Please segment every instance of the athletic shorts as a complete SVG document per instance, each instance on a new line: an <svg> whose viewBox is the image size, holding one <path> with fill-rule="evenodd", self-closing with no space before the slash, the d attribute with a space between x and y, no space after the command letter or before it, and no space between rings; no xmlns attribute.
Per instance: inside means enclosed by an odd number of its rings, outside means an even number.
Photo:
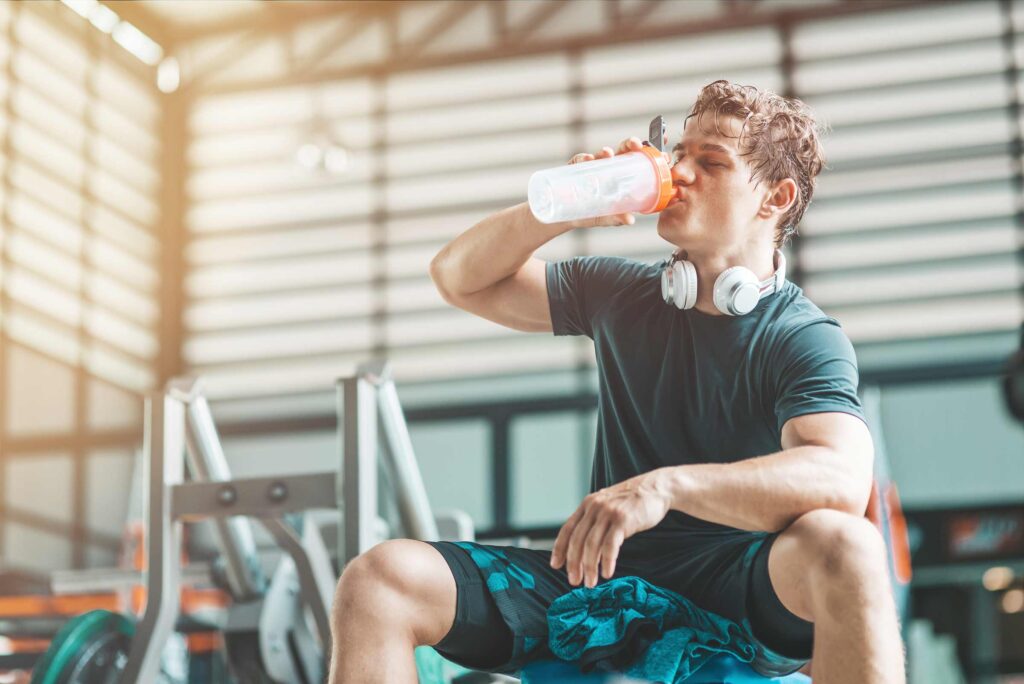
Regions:
<svg viewBox="0 0 1024 684"><path fill-rule="evenodd" d="M678 593L700 607L745 627L751 636L763 646L763 653L750 666L764 676L782 676L798 670L810 659L813 643L813 625L786 610L770 584L767 561L769 551L777 535L742 531L717 531L631 538L621 547L613 578L636 576L654 585ZM456 618L448 634L433 647L442 657L470 669L516 676L523 666L533 661L556 659L547 645L547 609L555 599L584 585L571 586L564 568L550 568L550 551L464 542L427 542L441 553L451 569L457 585ZM498 557L503 572L495 572L492 564ZM609 581L599 575L598 583Z"/></svg>

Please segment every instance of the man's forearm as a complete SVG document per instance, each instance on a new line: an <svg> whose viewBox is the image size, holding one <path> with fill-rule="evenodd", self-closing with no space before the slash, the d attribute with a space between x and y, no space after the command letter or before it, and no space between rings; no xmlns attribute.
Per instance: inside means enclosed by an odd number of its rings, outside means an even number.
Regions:
<svg viewBox="0 0 1024 684"><path fill-rule="evenodd" d="M439 289L452 294L470 294L481 290L508 277L519 270L539 247L573 228L569 223L544 224L536 220L527 204L523 203L492 214L461 234L441 250L431 263L430 274Z"/></svg>
<svg viewBox="0 0 1024 684"><path fill-rule="evenodd" d="M856 515L864 514L870 490L871 479L842 460L844 456L826 447L814 446L800 446L761 457L723 464L700 464L663 467L656 472L671 501L671 508L701 519L745 530L760 531L781 531L803 514L819 508L836 509Z"/></svg>

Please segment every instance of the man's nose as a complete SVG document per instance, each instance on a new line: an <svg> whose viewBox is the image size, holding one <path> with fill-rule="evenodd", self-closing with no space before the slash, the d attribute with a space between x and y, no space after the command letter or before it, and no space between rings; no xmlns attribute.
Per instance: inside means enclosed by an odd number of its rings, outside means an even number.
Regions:
<svg viewBox="0 0 1024 684"><path fill-rule="evenodd" d="M694 172L690 163L685 159L681 159L672 165L671 172L673 183L678 183L691 184L694 179Z"/></svg>

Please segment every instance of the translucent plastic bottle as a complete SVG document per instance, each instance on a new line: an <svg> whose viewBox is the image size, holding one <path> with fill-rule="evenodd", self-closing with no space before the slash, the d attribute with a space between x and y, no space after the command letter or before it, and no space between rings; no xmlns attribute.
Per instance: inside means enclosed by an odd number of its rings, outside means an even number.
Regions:
<svg viewBox="0 0 1024 684"><path fill-rule="evenodd" d="M640 151L537 171L531 177L528 184L528 202L533 215L544 224L630 212L655 213L664 209L673 194L670 169L664 155L653 147L645 145Z"/></svg>

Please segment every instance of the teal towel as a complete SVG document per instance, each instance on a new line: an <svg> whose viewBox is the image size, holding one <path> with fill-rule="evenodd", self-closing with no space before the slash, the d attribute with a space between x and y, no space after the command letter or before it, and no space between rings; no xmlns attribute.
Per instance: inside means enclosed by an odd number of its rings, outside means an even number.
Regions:
<svg viewBox="0 0 1024 684"><path fill-rule="evenodd" d="M772 658L744 627L722 617L701 609L679 594L653 585L638 577L628 576L604 582L593 588L581 587L557 598L548 608L549 648L559 659L578 662L581 671L590 672L596 670L621 673L635 678L670 684L684 682L715 656L727 653L743 663Z"/></svg>

